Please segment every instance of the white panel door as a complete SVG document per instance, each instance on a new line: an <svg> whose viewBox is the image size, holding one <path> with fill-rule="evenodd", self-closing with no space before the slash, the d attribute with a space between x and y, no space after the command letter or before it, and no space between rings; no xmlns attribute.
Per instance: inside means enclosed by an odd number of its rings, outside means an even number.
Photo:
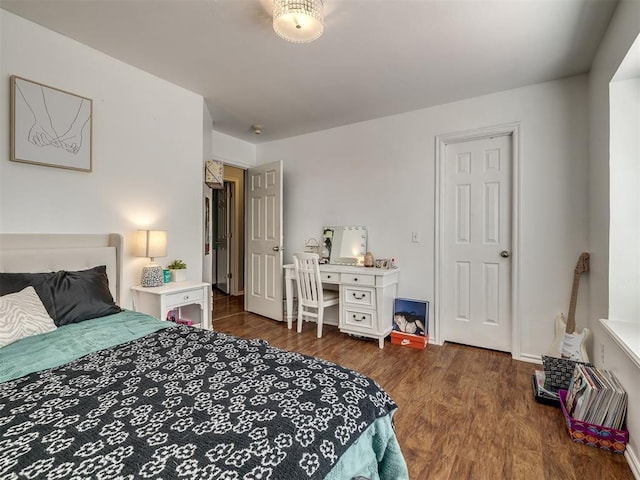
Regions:
<svg viewBox="0 0 640 480"><path fill-rule="evenodd" d="M283 321L283 269L282 252L283 248L282 221L282 161L248 169L247 202L247 275L245 287L245 308L249 311L273 319Z"/></svg>
<svg viewBox="0 0 640 480"><path fill-rule="evenodd" d="M512 205L512 135L504 135L448 144L446 148L445 183L445 242L443 312L444 340L498 350L511 352L511 231Z"/></svg>

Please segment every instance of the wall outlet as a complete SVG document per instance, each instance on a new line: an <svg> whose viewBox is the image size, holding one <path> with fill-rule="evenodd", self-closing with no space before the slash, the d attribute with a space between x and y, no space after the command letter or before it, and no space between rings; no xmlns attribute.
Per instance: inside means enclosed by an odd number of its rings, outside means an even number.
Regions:
<svg viewBox="0 0 640 480"><path fill-rule="evenodd" d="M600 346L600 360L603 367L605 364L605 347L604 343L601 343Z"/></svg>
<svg viewBox="0 0 640 480"><path fill-rule="evenodd" d="M420 233L418 232L412 232L411 235L411 239L413 243L420 243Z"/></svg>

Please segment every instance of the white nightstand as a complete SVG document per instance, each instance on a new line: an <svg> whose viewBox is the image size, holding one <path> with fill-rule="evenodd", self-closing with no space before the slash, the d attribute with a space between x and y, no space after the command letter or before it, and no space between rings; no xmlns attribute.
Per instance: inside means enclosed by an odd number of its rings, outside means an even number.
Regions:
<svg viewBox="0 0 640 480"><path fill-rule="evenodd" d="M192 281L183 281L181 282L171 282L159 287L148 287L136 286L132 287L133 295L133 307L135 311L142 312L162 320L166 320L168 312L175 309L179 311L179 317L183 318L183 306L185 313L188 309L190 314L197 308L187 308L196 305L200 307L200 319L184 316L193 321L195 326L209 330L211 326L210 306L209 305L210 291L208 283Z"/></svg>

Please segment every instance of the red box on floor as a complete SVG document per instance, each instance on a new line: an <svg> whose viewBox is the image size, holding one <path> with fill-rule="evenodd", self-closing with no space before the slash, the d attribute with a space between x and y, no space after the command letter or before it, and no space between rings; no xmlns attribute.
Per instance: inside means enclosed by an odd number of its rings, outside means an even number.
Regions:
<svg viewBox="0 0 640 480"><path fill-rule="evenodd" d="M407 346L411 348L420 349L425 349L428 343L429 335L417 335L400 332L396 331L391 331L391 342L396 345Z"/></svg>

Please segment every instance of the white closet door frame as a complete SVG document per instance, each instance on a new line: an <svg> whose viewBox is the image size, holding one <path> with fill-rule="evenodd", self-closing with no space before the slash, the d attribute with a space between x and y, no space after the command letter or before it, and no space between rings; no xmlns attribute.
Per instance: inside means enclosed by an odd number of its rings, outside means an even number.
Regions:
<svg viewBox="0 0 640 480"><path fill-rule="evenodd" d="M520 188L521 184L520 171L520 124L516 123L501 125L473 130L440 135L436 136L435 141L436 194L435 199L435 268L434 273L435 297L433 330L430 334L430 341L441 346L444 340L442 332L441 317L441 309L444 299L442 284L444 273L445 224L444 223L446 204L444 195L446 178L445 172L446 152L446 145L467 141L485 138L500 135L511 135L513 151L512 178L512 230L511 234L512 242L511 288L512 296L511 310L512 326L512 358L519 359L521 355L519 302L520 250L519 222L520 216Z"/></svg>

